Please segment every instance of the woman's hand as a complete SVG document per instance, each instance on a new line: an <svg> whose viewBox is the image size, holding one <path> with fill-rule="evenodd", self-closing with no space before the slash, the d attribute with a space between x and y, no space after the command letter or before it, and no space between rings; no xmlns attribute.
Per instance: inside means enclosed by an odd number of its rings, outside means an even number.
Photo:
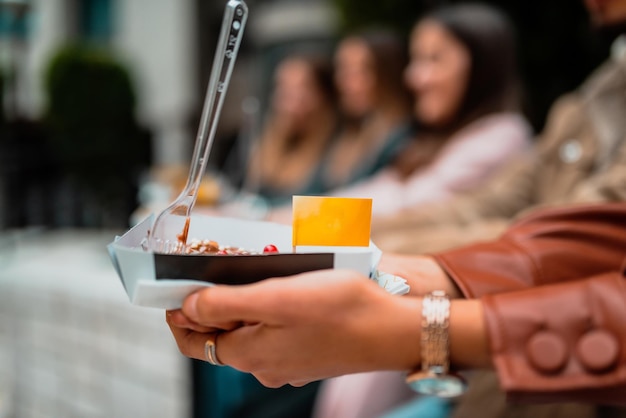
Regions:
<svg viewBox="0 0 626 418"><path fill-rule="evenodd" d="M433 258L421 255L404 255L384 253L378 268L382 271L396 275L406 279L411 289L409 295L416 296L422 296L435 290L443 290L452 298L459 298L463 296L457 286L437 263Z"/></svg>
<svg viewBox="0 0 626 418"><path fill-rule="evenodd" d="M390 295L371 281L355 272L346 270L324 270L242 286L217 286L199 291L187 297L181 311L168 312L168 323L182 353L190 357L205 360L204 345L207 339L206 332L222 329L217 340L217 356L220 361L242 371L253 373L265 386L277 387L287 383L298 386L319 379L350 373L374 370L405 370L419 364L420 308L419 299Z"/></svg>

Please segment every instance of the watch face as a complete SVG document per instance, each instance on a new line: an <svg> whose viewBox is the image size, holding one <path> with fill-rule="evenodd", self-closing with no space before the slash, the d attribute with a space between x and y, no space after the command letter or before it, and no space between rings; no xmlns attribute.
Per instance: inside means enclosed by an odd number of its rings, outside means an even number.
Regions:
<svg viewBox="0 0 626 418"><path fill-rule="evenodd" d="M466 390L466 383L460 377L453 375L445 375L439 376L425 377L408 382L409 386L418 393L446 398L453 398L461 395Z"/></svg>

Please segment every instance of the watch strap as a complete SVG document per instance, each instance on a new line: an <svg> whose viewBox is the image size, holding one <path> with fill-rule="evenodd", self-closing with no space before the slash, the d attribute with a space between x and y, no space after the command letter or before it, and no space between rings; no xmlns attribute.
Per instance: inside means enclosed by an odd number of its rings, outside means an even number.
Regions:
<svg viewBox="0 0 626 418"><path fill-rule="evenodd" d="M422 371L429 371L439 375L443 375L447 373L449 369L449 325L450 301L444 291L434 291L423 298L422 307L421 340L421 359Z"/></svg>

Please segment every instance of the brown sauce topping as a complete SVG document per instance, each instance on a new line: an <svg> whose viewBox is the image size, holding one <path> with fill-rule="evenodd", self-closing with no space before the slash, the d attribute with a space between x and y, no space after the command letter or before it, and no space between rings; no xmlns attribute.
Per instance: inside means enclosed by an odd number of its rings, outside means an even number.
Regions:
<svg viewBox="0 0 626 418"><path fill-rule="evenodd" d="M186 217L185 223L182 233L176 236L178 240L182 245L186 245L187 242L189 229L190 219L189 217Z"/></svg>

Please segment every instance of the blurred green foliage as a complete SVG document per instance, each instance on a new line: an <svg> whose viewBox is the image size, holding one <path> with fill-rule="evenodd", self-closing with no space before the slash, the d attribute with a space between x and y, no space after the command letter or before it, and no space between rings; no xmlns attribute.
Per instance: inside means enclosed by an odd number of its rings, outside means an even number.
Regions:
<svg viewBox="0 0 626 418"><path fill-rule="evenodd" d="M73 45L62 48L54 55L46 72L44 84L48 100L46 115L46 121L53 132L53 139L67 162L75 163L79 160L108 157L121 152L116 147L125 145L127 138L122 137L131 133L134 125L135 95L128 72L105 51L82 45Z"/></svg>
<svg viewBox="0 0 626 418"><path fill-rule="evenodd" d="M146 161L145 140L135 118L136 95L128 70L106 50L84 45L71 45L62 48L53 56L47 69L44 82L46 95L48 100L45 115L45 121L49 131L51 141L57 151L62 164L73 174L78 174L81 179L91 181L105 180L119 172L128 172L135 164Z"/></svg>
<svg viewBox="0 0 626 418"><path fill-rule="evenodd" d="M49 141L61 169L71 181L79 184L84 193L95 195L103 206L115 202L126 207L126 213L135 207L135 198L140 173L149 166L151 153L150 134L138 124L135 114L136 95L128 69L107 50L89 45L78 44L61 47L52 58L45 72L44 85L47 101L44 120Z"/></svg>

